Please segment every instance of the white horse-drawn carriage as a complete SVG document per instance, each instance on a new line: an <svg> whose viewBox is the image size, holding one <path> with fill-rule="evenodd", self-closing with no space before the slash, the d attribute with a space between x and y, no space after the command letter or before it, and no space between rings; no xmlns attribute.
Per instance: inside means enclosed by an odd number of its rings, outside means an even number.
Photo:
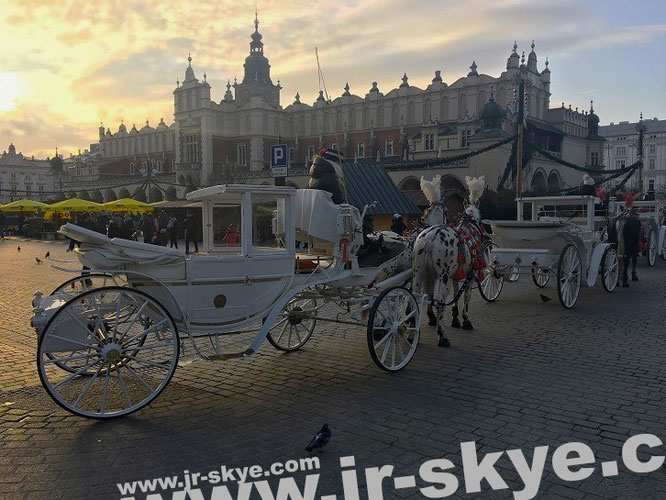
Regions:
<svg viewBox="0 0 666 500"><path fill-rule="evenodd" d="M190 255L178 250L125 240L113 239L68 223L60 232L82 243L77 257L89 269L64 283L48 296L36 293L32 323L39 336L37 363L43 387L56 402L70 412L87 417L102 418L122 416L142 408L158 396L170 380L176 368L182 347L189 346L204 359L221 360L245 357L257 351L266 337L275 348L290 352L304 346L320 320L367 326L367 340L372 359L381 369L396 371L407 365L416 351L425 296L417 298L401 285L412 275L410 269L374 285L380 267L360 267L356 254L362 242L362 216L354 206L332 204L330 195L322 191L251 185L224 185L205 188L188 194L188 199L201 205L203 225L203 253ZM248 348L225 353L227 335L259 329ZM327 314L332 307L339 307L336 314Z"/></svg>
<svg viewBox="0 0 666 500"><path fill-rule="evenodd" d="M517 221L502 220L484 221L492 227L491 243L486 249L485 257L487 264L484 279L479 287L482 298L491 302L496 300L500 295L505 281L516 281L521 275L529 274L538 288L546 287L552 275L557 278L556 285L561 306L572 309L579 297L581 286L594 286L599 275L603 289L610 293L616 288L619 276L618 256L615 247L606 241L606 217L595 215L595 205L601 201L594 196L545 196L517 198Z"/></svg>
<svg viewBox="0 0 666 500"><path fill-rule="evenodd" d="M656 262L657 256L661 256L662 260L666 260L666 221L663 220L664 210L664 206L663 202L654 200L634 201L633 205L641 222L641 241L643 249L642 252L646 258L648 266L653 267ZM611 211L618 215L622 214L625 209L625 201L611 201Z"/></svg>

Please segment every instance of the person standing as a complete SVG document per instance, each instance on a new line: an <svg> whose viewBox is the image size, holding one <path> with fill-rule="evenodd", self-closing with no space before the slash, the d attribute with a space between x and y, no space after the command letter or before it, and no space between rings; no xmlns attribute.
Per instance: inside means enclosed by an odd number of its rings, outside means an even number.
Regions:
<svg viewBox="0 0 666 500"><path fill-rule="evenodd" d="M178 249L177 237L178 235L178 221L174 213L172 213L167 226L168 234L169 236L170 248L174 248Z"/></svg>
<svg viewBox="0 0 666 500"><path fill-rule="evenodd" d="M628 280L628 275L629 265L631 262L632 268L632 281L638 281L636 268L639 251L639 245L641 230L641 223L634 205L634 198L630 195L626 195L625 202L626 213L624 222L621 226L621 233L624 243L623 253L622 286L629 287Z"/></svg>
<svg viewBox="0 0 666 500"><path fill-rule="evenodd" d="M126 239L127 237L124 231L123 220L121 214L114 214L113 218L108 227L107 236L110 238L122 238Z"/></svg>
<svg viewBox="0 0 666 500"><path fill-rule="evenodd" d="M141 224L141 230L143 233L143 237L144 243L153 243L153 239L155 231L155 223L152 214L148 212L148 213L144 214Z"/></svg>
<svg viewBox="0 0 666 500"><path fill-rule="evenodd" d="M186 254L189 254L189 243L193 242L195 250L195 253L198 253L198 248L196 230L197 228L196 221L192 212L188 212L184 222L185 232L185 236Z"/></svg>
<svg viewBox="0 0 666 500"><path fill-rule="evenodd" d="M157 243L161 246L166 246L168 242L168 230L169 218L164 210L162 210L158 218L157 225Z"/></svg>
<svg viewBox="0 0 666 500"><path fill-rule="evenodd" d="M407 227L402 218L401 215L397 213L393 215L393 220L391 226L391 230L400 236L402 236Z"/></svg>

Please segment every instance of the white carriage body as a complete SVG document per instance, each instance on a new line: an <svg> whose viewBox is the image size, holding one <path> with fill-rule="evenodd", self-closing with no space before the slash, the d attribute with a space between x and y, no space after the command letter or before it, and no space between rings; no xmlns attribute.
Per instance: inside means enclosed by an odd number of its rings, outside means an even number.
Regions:
<svg viewBox="0 0 666 500"><path fill-rule="evenodd" d="M602 257L609 244L601 241L602 236L601 228L605 222L605 217L595 217L595 207L601 200L593 196L572 196L563 196L521 197L516 199L517 205L517 221L501 220L486 221L492 226L494 247L491 252L492 265L510 269L512 274L531 273L540 270L555 271L562 251L570 244L575 245L583 262L583 270L582 283L587 286L594 286ZM531 205L529 212L525 211L525 204Z"/></svg>

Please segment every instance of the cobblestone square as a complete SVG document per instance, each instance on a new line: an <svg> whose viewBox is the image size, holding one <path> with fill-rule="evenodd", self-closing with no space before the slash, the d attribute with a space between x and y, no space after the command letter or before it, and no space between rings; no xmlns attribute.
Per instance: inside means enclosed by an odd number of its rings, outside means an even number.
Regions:
<svg viewBox="0 0 666 500"><path fill-rule="evenodd" d="M364 328L319 324L311 341L299 352L283 355L266 343L257 355L247 359L208 363L187 357L162 395L148 407L126 418L110 421L94 421L72 416L56 405L41 387L35 365L36 335L29 325L32 293L37 289L48 292L70 276L34 261L49 251L55 259L72 259L63 242L0 240L0 362L0 498L121 498L115 483L220 467L263 464L309 456L302 450L324 421L330 424L334 438L320 457L322 465L319 494L342 494L338 461L340 456L355 455L357 469L393 464L397 475L414 474L425 460L441 457L459 461L460 442L475 440L481 454L521 447L528 457L535 446L548 445L551 451L563 442L582 441L594 449L597 461L620 460L622 443L632 434L651 433L666 439L665 409L666 265L660 259L653 269L641 262L638 282L607 295L600 286L584 289L574 310L561 309L553 284L539 292L529 280L507 285L498 302L487 305L475 292L470 309L475 331L450 330L451 349L438 348L435 330L424 324L419 348L410 366L396 374L383 373L370 361ZM616 477L602 477L598 465L590 478L573 484L558 479L548 461L537 498L666 498L666 469L640 476L621 467ZM510 462L503 456L496 467L511 489L492 492L486 482L479 498L509 498L522 484ZM384 498L418 498L417 489L386 490ZM554 299L546 304L539 299L540 292ZM462 486L456 494L466 497ZM359 473L361 490L365 480Z"/></svg>

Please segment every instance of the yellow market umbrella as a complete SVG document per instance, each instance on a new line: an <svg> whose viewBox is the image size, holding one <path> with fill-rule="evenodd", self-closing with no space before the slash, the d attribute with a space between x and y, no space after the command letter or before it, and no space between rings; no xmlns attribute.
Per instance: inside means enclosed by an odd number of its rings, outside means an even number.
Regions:
<svg viewBox="0 0 666 500"><path fill-rule="evenodd" d="M120 199L102 204L103 209L111 211L121 211L119 212L127 211L131 212L140 211L151 211L155 208L150 204L129 198Z"/></svg>
<svg viewBox="0 0 666 500"><path fill-rule="evenodd" d="M70 199L55 203L47 206L49 212L57 211L58 212L90 212L103 210L103 206L100 204L95 202L83 200L78 198L72 198Z"/></svg>
<svg viewBox="0 0 666 500"><path fill-rule="evenodd" d="M20 212L22 211L27 212L31 212L44 211L49 208L49 205L40 202L27 199L21 199L2 206L1 205L0 210L4 212Z"/></svg>

